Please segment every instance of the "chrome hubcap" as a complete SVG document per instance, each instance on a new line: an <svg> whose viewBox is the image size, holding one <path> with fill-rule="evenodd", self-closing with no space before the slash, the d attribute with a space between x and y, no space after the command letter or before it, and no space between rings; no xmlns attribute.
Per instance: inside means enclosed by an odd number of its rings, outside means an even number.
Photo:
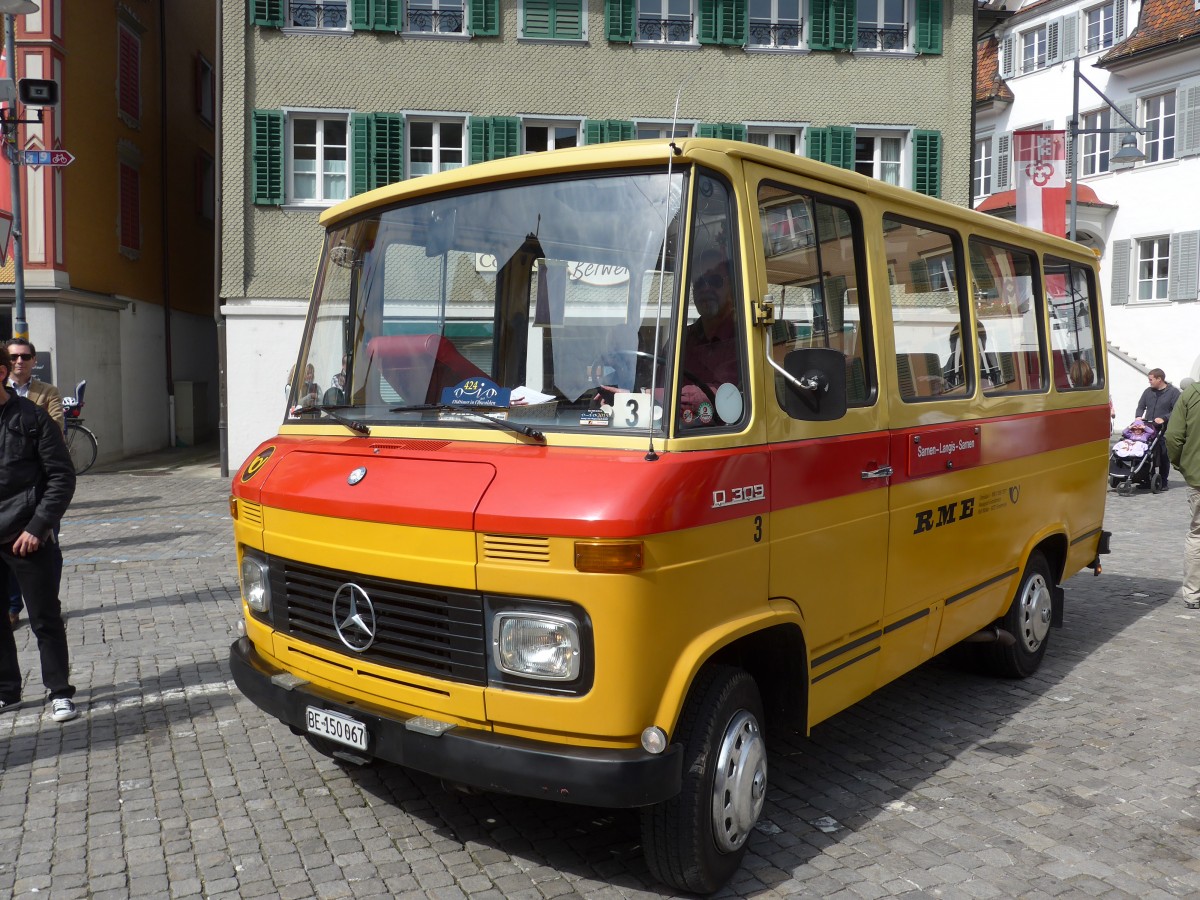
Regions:
<svg viewBox="0 0 1200 900"><path fill-rule="evenodd" d="M1020 633L1018 637L1027 652L1036 652L1046 637L1049 630L1052 610L1051 593L1045 579L1039 574L1035 574L1026 584L1020 599L1019 609L1020 617Z"/></svg>
<svg viewBox="0 0 1200 900"><path fill-rule="evenodd" d="M765 743L758 723L754 716L742 709L733 717L721 739L715 763L712 804L713 833L718 848L723 852L735 852L744 844L763 807L767 781L767 757Z"/></svg>

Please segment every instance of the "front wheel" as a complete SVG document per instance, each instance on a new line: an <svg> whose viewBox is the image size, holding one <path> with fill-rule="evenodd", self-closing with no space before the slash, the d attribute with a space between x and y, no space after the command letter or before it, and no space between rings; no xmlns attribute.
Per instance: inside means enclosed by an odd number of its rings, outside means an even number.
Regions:
<svg viewBox="0 0 1200 900"><path fill-rule="evenodd" d="M68 423L65 436L66 445L73 464L74 470L77 475L85 473L94 463L98 452L98 445L95 436L87 427L74 423Z"/></svg>
<svg viewBox="0 0 1200 900"><path fill-rule="evenodd" d="M767 753L761 725L763 718L761 698L755 681L745 671L727 666L709 666L701 672L687 699L675 739L684 746L682 787L678 796L642 811L643 852L653 877L674 888L699 893L712 893L724 885L740 865L752 829L761 813L767 788Z"/></svg>
<svg viewBox="0 0 1200 900"><path fill-rule="evenodd" d="M1011 606L1000 623L1000 627L1015 637L1015 642L1010 647L998 642L990 647L989 669L996 676L1012 678L1025 678L1036 672L1046 652L1053 609L1052 594L1053 580L1048 563L1040 553L1034 552L1030 557Z"/></svg>
<svg viewBox="0 0 1200 900"><path fill-rule="evenodd" d="M1162 479L1159 472L1155 471L1150 475L1149 485L1151 493L1156 494L1161 491L1162 483Z"/></svg>

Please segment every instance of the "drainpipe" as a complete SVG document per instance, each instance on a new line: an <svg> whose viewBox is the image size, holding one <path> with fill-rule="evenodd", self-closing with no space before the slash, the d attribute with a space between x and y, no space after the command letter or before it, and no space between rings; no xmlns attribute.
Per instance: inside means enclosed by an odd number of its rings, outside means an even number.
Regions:
<svg viewBox="0 0 1200 900"><path fill-rule="evenodd" d="M174 448L177 442L176 431L176 416L171 327L170 263L168 199L169 194L168 160L167 97L167 57L165 0L159 0L160 103L160 141L161 149L160 172L160 226L162 246L161 258L165 361L166 367L166 388L168 396L168 429L169 447Z"/></svg>
<svg viewBox="0 0 1200 900"><path fill-rule="evenodd" d="M221 478L229 478L228 415L226 321L221 312L222 233L223 229L222 198L223 129L220 124L223 117L223 2L216 2L216 48L214 65L216 76L216 88L214 92L214 120L217 124L215 131L214 194L214 275L213 279L214 299L213 315L216 322L218 346L219 436L219 461Z"/></svg>

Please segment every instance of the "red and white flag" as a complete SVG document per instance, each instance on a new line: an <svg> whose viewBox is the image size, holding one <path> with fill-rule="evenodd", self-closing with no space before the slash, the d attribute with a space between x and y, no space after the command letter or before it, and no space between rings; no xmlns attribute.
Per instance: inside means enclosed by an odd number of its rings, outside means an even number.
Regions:
<svg viewBox="0 0 1200 900"><path fill-rule="evenodd" d="M1068 188L1066 174L1066 131L1014 131L1014 148L1016 180L1016 219L1018 223L1062 237L1066 237L1066 212Z"/></svg>

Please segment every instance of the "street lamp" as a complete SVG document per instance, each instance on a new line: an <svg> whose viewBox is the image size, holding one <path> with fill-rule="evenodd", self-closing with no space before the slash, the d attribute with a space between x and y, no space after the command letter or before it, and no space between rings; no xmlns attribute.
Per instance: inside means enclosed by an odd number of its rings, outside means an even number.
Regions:
<svg viewBox="0 0 1200 900"><path fill-rule="evenodd" d="M6 117L4 129L5 151L10 161L11 187L14 290L12 337L28 339L28 324L25 320L25 308L23 258L23 232L20 187L20 167L17 155L16 139L17 99L17 78L15 44L15 16L37 12L39 8L32 0L0 0L0 13L4 14L5 49L9 79L11 83L10 115ZM11 126L13 141L8 141Z"/></svg>
<svg viewBox="0 0 1200 900"><path fill-rule="evenodd" d="M1130 164L1145 160L1145 154L1138 148L1136 134L1145 134L1145 129L1139 127L1126 115L1080 71L1079 56L1073 59L1073 101L1072 114L1068 130L1071 136L1071 175L1069 240L1076 241L1078 181L1078 136L1082 134L1122 134L1119 150L1110 156L1110 163ZM1128 124L1129 128L1082 129L1078 127L1079 111L1079 84L1081 80L1085 82Z"/></svg>

